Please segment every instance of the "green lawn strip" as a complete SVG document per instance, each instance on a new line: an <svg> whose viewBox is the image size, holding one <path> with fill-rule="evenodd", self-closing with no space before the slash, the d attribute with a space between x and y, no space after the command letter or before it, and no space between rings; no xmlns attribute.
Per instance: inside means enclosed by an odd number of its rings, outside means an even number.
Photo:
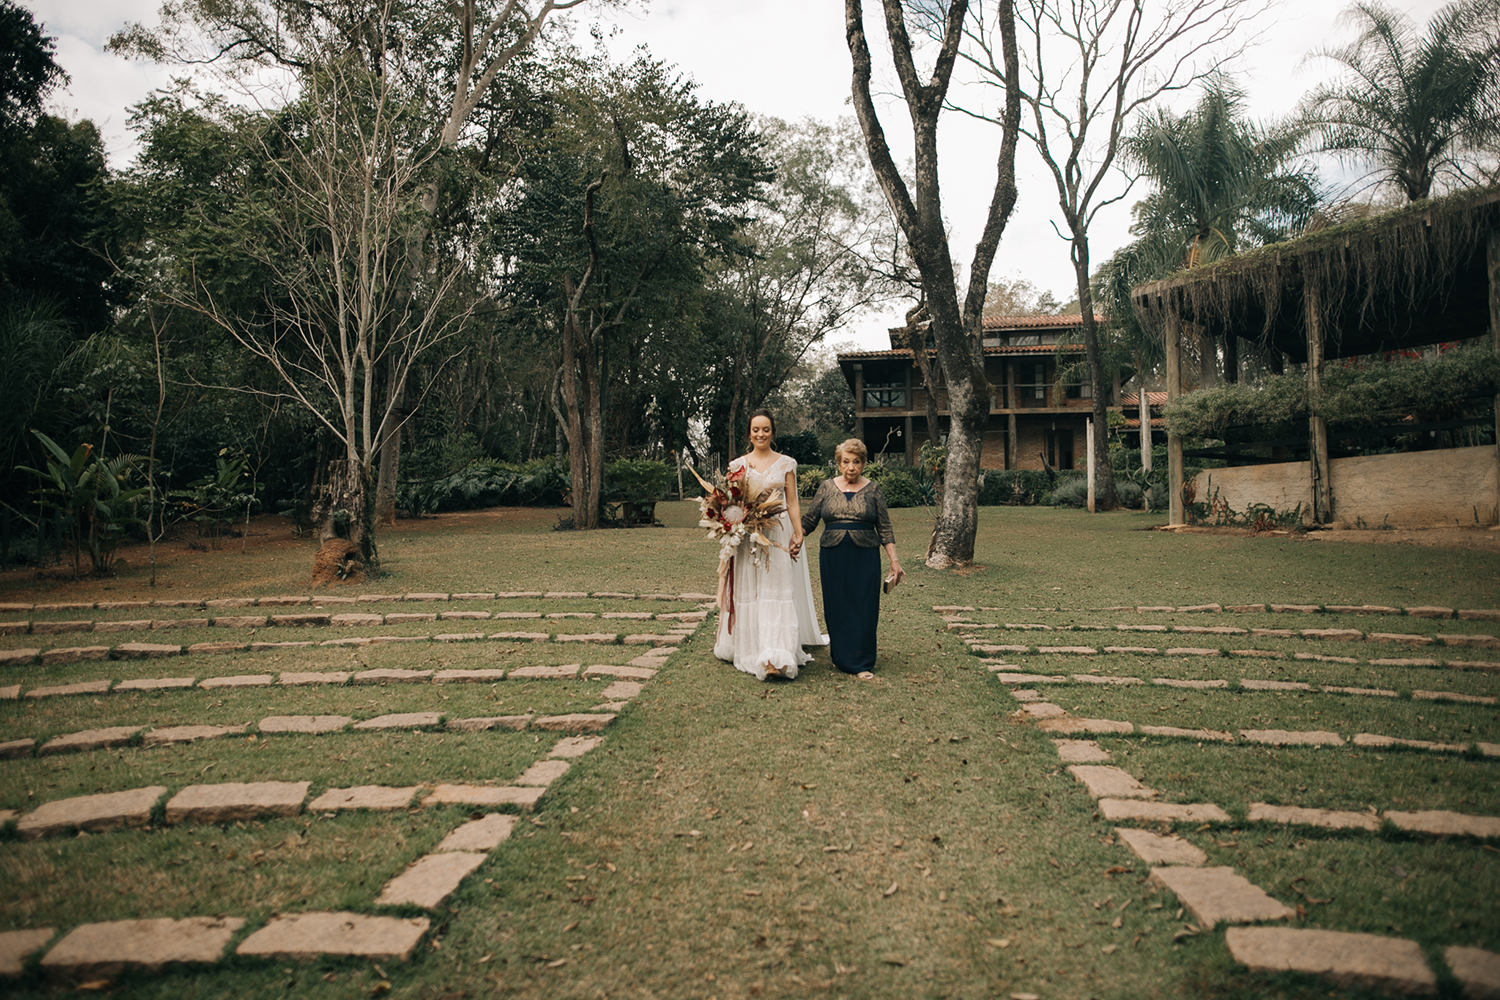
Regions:
<svg viewBox="0 0 1500 1000"><path fill-rule="evenodd" d="M449 719L529 714L553 715L587 711L603 703L602 693L612 678L501 681L494 684L454 684L322 685L208 690L194 689L85 696L69 696L0 704L0 732L5 740L30 737L44 740L60 734L120 726L232 725L253 724L268 716L301 715L342 715L358 721L384 715L411 712L441 712ZM4 786L7 761L0 761L0 787Z"/></svg>
<svg viewBox="0 0 1500 1000"><path fill-rule="evenodd" d="M1126 721L1139 725L1159 725L1232 731L1241 730L1333 731L1347 740L1359 732L1451 743L1500 742L1500 707L1306 692L1280 692L1221 690L1196 691L1147 685L1124 687L1075 684L1047 686L1043 696L1075 716Z"/></svg>
<svg viewBox="0 0 1500 1000"><path fill-rule="evenodd" d="M63 929L101 920L224 914L244 917L257 926L276 912L333 909L376 913L393 911L373 905L382 885L468 817L468 808L443 807L411 812L344 812L330 818L314 814L219 825L189 825L118 831L73 838L53 838L0 845L0 875L7 883L7 904L0 916L5 928L55 926ZM56 891L61 882L69 887L67 892ZM482 868L472 879L488 876Z"/></svg>
<svg viewBox="0 0 1500 1000"><path fill-rule="evenodd" d="M507 785L554 746L560 734L493 730L476 733L404 730L375 733L279 734L239 737L168 747L127 747L106 751L7 761L0 773L6 808L27 808L54 799L160 785L174 793L189 784L264 781L311 781L310 799L328 788L368 784L400 786L449 782Z"/></svg>
<svg viewBox="0 0 1500 1000"><path fill-rule="evenodd" d="M1449 810L1472 815L1496 815L1493 790L1497 762L1410 750L1352 751L1346 748L1231 746L1152 737L1099 737L1099 745L1113 754L1113 762L1159 792L1164 801L1212 802L1225 808L1237 822L1243 822L1250 803L1256 802L1312 808L1389 811ZM1373 838L1372 833L1348 832L1339 836ZM1440 838L1419 835L1419 839L1436 845ZM1256 827L1271 831L1272 823Z"/></svg>

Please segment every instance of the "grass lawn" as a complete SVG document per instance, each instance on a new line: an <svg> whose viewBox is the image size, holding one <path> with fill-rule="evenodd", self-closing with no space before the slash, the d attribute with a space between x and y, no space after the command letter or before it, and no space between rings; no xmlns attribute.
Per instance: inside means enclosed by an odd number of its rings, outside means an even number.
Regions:
<svg viewBox="0 0 1500 1000"><path fill-rule="evenodd" d="M711 617L483 865L446 903L410 964L322 960L309 966L228 958L211 968L119 977L105 988L111 996L858 998L1286 997L1363 996L1309 976L1250 976L1229 957L1222 929L1201 930L1116 837L1042 731L932 606L969 605L976 624L1049 624L1053 631L982 630L983 641L1036 645L1256 647L1286 658L1007 654L1018 673L1142 677L1144 685L1036 684L1039 695L1077 716L1192 728L1325 730L1457 743L1500 743L1500 707L1414 699L1413 690L1500 695L1500 672L1368 664L1369 658L1441 655L1500 664L1500 649L1081 630L1129 623L1495 635L1500 623L1345 615L1102 612L1109 606L1286 603L1500 608L1500 553L1462 549L1152 532L1162 516L984 507L975 569L941 574L920 565L931 516L920 509L892 512L909 581L884 601L877 682L859 683L832 670L825 649L795 682L760 684L713 658ZM1114 761L1169 802L1216 802L1232 817L1228 824L1179 824L1175 831L1302 914L1294 924L1415 939L1451 997L1459 995L1440 958L1449 944L1500 950L1500 841L1248 824L1249 803L1500 815L1500 757L1397 749L1276 747L1114 734L1096 738ZM0 931L134 917L234 914L249 918L246 935L275 912L329 909L420 915L373 905L380 886L470 814L461 807L141 829L0 844ZM313 792L359 784L507 783L545 752L558 734L438 729L228 738L176 747L141 746L0 761L0 808L21 809L74 794L213 781L310 780ZM547 590L675 594L713 591L715 548L702 540L692 504L660 504L665 529L553 533L554 512L480 512L402 524L379 539L387 575L333 594ZM610 678L181 691L0 701L0 740L122 725L241 724L280 714L372 715L429 710L460 717L585 711L599 704ZM642 648L482 640L2 668L0 687L133 677L625 662ZM77 582L0 573L0 602L112 601L306 594L314 544L269 535L246 551L173 552L153 593L139 557L113 580ZM692 602L514 599L502 602L380 603L337 610L687 611ZM242 639L236 630L208 628L134 633L0 636L0 648ZM1240 678L1393 690L1395 697L1239 689ZM674 622L556 619L555 631L663 632ZM39 619L204 617L176 608L3 615ZM338 638L359 631L266 628L267 639ZM1197 690L1150 685L1153 678L1229 680L1229 688ZM457 621L402 625L402 635L471 630ZM8 995L52 995L34 972ZM483 622L474 632L532 628L521 619ZM1356 664L1294 659L1296 651L1360 658Z"/></svg>

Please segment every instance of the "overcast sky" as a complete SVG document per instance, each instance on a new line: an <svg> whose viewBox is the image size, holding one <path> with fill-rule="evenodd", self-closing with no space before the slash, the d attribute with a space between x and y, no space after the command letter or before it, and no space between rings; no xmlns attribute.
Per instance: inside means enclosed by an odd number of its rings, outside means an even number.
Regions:
<svg viewBox="0 0 1500 1000"><path fill-rule="evenodd" d="M833 0L639 0L628 9L607 11L612 50L624 57L634 45L646 45L654 56L675 65L699 83L701 96L719 102L738 102L751 111L790 120L849 116L850 61L844 38L843 3ZM72 118L92 118L103 130L112 168L124 167L133 155L127 108L171 80L166 67L125 60L102 51L107 37L129 21L155 22L159 0L20 0L57 40L57 60L71 76L71 85L55 99L56 110ZM1262 119L1286 114L1327 70L1327 61L1303 60L1311 49L1348 40L1353 32L1338 24L1339 0L1286 0L1260 21L1261 37L1237 62L1223 64L1247 91L1252 115ZM1022 276L1066 301L1075 296L1067 243L1055 234L1052 219L1057 218L1055 186L1029 146L1018 154L1019 201L992 269L992 277ZM967 265L993 188L998 129L951 113L940 128L943 192L955 259ZM1130 197L1101 215L1091 237L1092 260L1102 261L1127 240ZM831 339L873 349L887 346L885 328L900 323L905 303L864 319ZM896 147L895 129L906 115L889 97L882 106L899 163L910 159L910 147ZM1393 6L1409 12L1421 25L1442 5L1438 0L1396 0ZM867 4L866 17L875 43L876 4ZM887 93L895 86L886 75Z"/></svg>

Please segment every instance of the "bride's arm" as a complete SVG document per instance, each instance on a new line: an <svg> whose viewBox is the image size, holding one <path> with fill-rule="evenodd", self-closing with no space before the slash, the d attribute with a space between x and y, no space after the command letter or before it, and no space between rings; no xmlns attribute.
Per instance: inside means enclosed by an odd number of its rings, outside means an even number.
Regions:
<svg viewBox="0 0 1500 1000"><path fill-rule="evenodd" d="M796 466L785 475L785 491L787 512L791 521L792 531L792 537L789 549L789 553L793 559L797 559L802 547L804 536L801 517L800 502L798 496Z"/></svg>

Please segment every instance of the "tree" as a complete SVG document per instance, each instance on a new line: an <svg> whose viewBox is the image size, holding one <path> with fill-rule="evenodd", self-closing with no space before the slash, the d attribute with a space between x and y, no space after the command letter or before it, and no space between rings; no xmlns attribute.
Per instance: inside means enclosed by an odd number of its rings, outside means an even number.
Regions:
<svg viewBox="0 0 1500 1000"><path fill-rule="evenodd" d="M1359 29L1358 38L1347 46L1317 50L1313 55L1338 63L1348 73L1338 81L1320 85L1303 99L1305 121L1321 131L1321 149L1351 160L1368 162L1376 182L1396 186L1410 202L1428 197L1435 185L1471 183L1476 172L1494 168L1495 140L1500 134L1500 0L1457 0L1437 12L1420 37L1409 17L1378 2L1357 3L1346 10L1343 17Z"/></svg>
<svg viewBox="0 0 1500 1000"><path fill-rule="evenodd" d="M658 359L657 377L664 380L684 307L694 308L707 271L749 252L740 235L747 209L770 178L759 138L742 108L698 101L695 84L643 54L625 66L570 60L555 67L559 79L551 95L551 126L518 169L518 186L494 217L492 237L505 256L507 292L521 320L561 351L555 415L568 443L575 528L598 527L607 433L625 422L630 410L612 407L617 372L641 371L649 357Z"/></svg>
<svg viewBox="0 0 1500 1000"><path fill-rule="evenodd" d="M920 276L938 360L949 391L950 428L944 495L926 562L933 569L971 564L978 521L978 488L983 429L988 420L990 389L983 365L981 321L990 267L1017 197L1014 169L1020 119L1020 92L1007 87L995 183L982 235L976 245L962 302L945 227L938 163L938 129L969 11L969 0L941 0L918 14L941 26L934 66L925 84L920 76L903 0L882 0L886 34L913 130L914 172L909 185L894 160L871 92L872 64L861 0L845 0L846 38L853 66L852 95L870 162ZM1018 62L1012 0L998 0L997 19L1002 60L1009 80L1017 78Z"/></svg>
<svg viewBox="0 0 1500 1000"><path fill-rule="evenodd" d="M1041 289L1023 277L1017 276L1012 278L1000 278L990 282L987 289L984 310L985 315L997 317L1055 315L1062 313L1062 308L1051 291Z"/></svg>
<svg viewBox="0 0 1500 1000"><path fill-rule="evenodd" d="M54 59L55 39L44 34L31 13L11 0L0 0L0 142L8 142L13 134L32 125L40 115L44 99L57 86L67 81L67 76Z"/></svg>
<svg viewBox="0 0 1500 1000"><path fill-rule="evenodd" d="M998 60L994 30L981 18L971 22L965 55L989 82L1010 92L1020 90L1030 113L1024 130L1054 179L1074 271L1090 376L1094 424L1101 432L1106 426L1105 372L1092 293L1089 229L1100 210L1125 196L1105 186L1114 175L1127 122L1138 112L1164 95L1191 85L1211 71L1195 67L1195 58L1229 39L1259 8L1260 0L1169 0L1149 5L1146 0L1022 0L1018 19L1027 35L1024 80L1008 60ZM1117 506L1106 433L1094 434L1098 510Z"/></svg>
<svg viewBox="0 0 1500 1000"><path fill-rule="evenodd" d="M533 44L553 13L580 6L585 0L400 0L350 4L313 4L298 0L185 0L163 6L159 30L132 23L110 40L111 50L177 63L230 61L242 69L272 67L302 71L321 62L320 46L356 55L373 75L397 74L409 93L423 95L438 152L460 143L475 112L491 99L503 71ZM401 425L416 411L405 402L407 368L397 365L382 370L383 391L394 398L396 419L383 429L376 502L377 521L394 523ZM438 171L422 179L419 211L408 214L404 267L396 277L399 297L415 297L419 285L435 280L427 255L428 239L441 196Z"/></svg>

